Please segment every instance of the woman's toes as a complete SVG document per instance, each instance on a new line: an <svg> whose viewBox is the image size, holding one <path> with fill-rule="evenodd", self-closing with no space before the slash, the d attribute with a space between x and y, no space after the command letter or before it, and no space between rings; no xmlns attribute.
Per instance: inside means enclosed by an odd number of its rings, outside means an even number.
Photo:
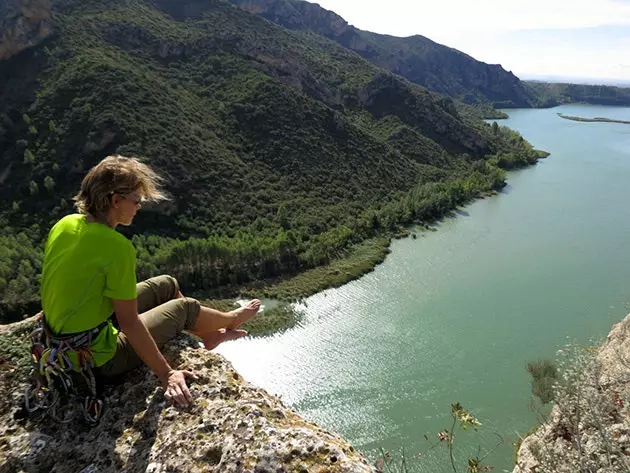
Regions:
<svg viewBox="0 0 630 473"><path fill-rule="evenodd" d="M235 329L231 330L227 330L226 333L225 341L235 340L244 337L248 335L248 333L246 330L238 329Z"/></svg>
<svg viewBox="0 0 630 473"><path fill-rule="evenodd" d="M259 309L261 305L261 301L257 299L252 299L254 300L249 301L246 307L250 309L254 309L258 310Z"/></svg>

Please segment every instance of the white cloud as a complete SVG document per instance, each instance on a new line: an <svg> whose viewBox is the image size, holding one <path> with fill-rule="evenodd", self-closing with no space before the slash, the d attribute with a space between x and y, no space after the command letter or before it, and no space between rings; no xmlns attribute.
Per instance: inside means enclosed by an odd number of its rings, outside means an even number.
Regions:
<svg viewBox="0 0 630 473"><path fill-rule="evenodd" d="M325 8L335 11L357 27L381 33L402 36L421 34L428 36L447 31L453 32L460 31L495 32L535 29L567 29L594 27L605 25L630 25L630 3L617 0L531 0L527 2L510 0L442 0L438 1L416 0L377 0L318 0L319 4Z"/></svg>
<svg viewBox="0 0 630 473"><path fill-rule="evenodd" d="M423 35L439 43L456 48L482 61L502 64L506 69L521 73L602 77L630 79L628 68L622 65L630 63L630 45L627 39L612 35L608 42L581 40L578 45L570 33L575 30L606 27L614 29L627 25L630 32L630 2L619 0L522 0L390 0L317 0L321 6L336 12L356 27L370 31L398 36ZM542 33L557 29L557 34L551 37Z"/></svg>
<svg viewBox="0 0 630 473"><path fill-rule="evenodd" d="M513 72L517 75L539 74L582 77L595 77L625 80L630 79L630 68L623 65L630 63L630 39L617 39L606 44L590 44L586 40L577 45L561 34L554 40L538 35L534 31L517 41L508 34L491 37L473 37L463 42L450 44L479 60L491 63L500 63L505 69Z"/></svg>

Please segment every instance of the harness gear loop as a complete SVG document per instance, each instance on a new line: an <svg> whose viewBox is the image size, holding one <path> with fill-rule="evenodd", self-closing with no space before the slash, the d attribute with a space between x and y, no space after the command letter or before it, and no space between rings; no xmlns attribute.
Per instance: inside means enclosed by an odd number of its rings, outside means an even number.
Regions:
<svg viewBox="0 0 630 473"><path fill-rule="evenodd" d="M34 377L32 385L28 387L24 395L24 405L27 412L31 413L41 410L47 413L58 422L67 423L73 420L72 411L68 406L71 401L76 401L74 405L82 410L84 421L95 425L101 418L104 404L98 393L96 378L94 374L94 360L91 348L92 340L107 325L107 321L92 329L77 333L56 335L47 324L44 315L31 334L31 352L34 370ZM76 373L81 375L87 389L87 395L81 393L73 378ZM69 353L75 353L77 358L76 366L72 361Z"/></svg>

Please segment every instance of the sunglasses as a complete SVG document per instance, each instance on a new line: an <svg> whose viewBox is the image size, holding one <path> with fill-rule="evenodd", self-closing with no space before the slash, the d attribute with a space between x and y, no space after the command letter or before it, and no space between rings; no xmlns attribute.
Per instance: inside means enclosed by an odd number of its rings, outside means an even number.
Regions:
<svg viewBox="0 0 630 473"><path fill-rule="evenodd" d="M129 200L133 202L137 205L139 205L143 203L145 198L132 195L122 195L122 198L126 200Z"/></svg>
<svg viewBox="0 0 630 473"><path fill-rule="evenodd" d="M144 201L144 197L139 197L135 195L118 193L123 199L132 201L133 202L137 205L141 205ZM112 196L118 192L113 191L108 194Z"/></svg>

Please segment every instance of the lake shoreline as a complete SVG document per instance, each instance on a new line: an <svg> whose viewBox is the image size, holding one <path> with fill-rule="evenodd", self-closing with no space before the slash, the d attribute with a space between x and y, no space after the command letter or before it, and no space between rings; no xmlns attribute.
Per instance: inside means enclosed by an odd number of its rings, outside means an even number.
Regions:
<svg viewBox="0 0 630 473"><path fill-rule="evenodd" d="M527 141L553 153L553 159L508 175L508 186L499 198L474 200L452 219L447 218L420 236L393 241L390 254L375 271L343 287L325 291L305 300L303 321L294 329L268 338L248 338L219 348L246 378L280 396L303 414L344 435L371 459L377 459L382 449L395 453L405 448L412 470L446 473L452 471L440 449L426 453L422 433L431 438L448 426L448 403L462 402L484 425L477 437L458 436L460 456L494 445L494 432L507 441L485 459L497 471L512 471L515 462L512 443L540 424L539 413L531 410L531 379L526 364L536 360L555 360L566 344L594 345L593 338L604 337L627 311L630 255L626 252L630 210L624 205L630 192L624 184L630 173L630 137L616 126L570 126L555 114L625 118L626 111L580 105L551 110L511 110L507 126L518 130Z"/></svg>
<svg viewBox="0 0 630 473"><path fill-rule="evenodd" d="M345 256L333 260L328 264L290 275L280 276L272 280L260 280L233 286L223 286L210 290L200 290L190 295L200 299L229 300L242 297L261 297L278 300L284 302L297 302L328 289L337 288L357 279L373 271L380 264L384 262L391 249L392 241L410 237L415 239L427 232L437 231L434 225L448 218L455 218L462 208L474 202L501 194L496 190L490 190L450 210L440 217L430 222L418 223L396 231L389 232L381 236L363 241L353 246ZM546 152L541 152L540 160L550 155ZM509 171L515 171L524 168L514 168Z"/></svg>
<svg viewBox="0 0 630 473"><path fill-rule="evenodd" d="M437 231L434 225L449 218L456 218L463 207L486 198L500 195L498 191L492 189L464 204L452 209L440 218L428 223L419 223L377 238L366 240L354 246L345 257L333 260L329 264L310 269L290 276L281 276L273 280L256 281L241 285L220 287L210 291L199 291L190 295L201 300L203 304L218 310L226 311L234 309L235 299L244 298L263 298L277 300L281 305L280 314L273 313L272 320L254 324L250 326L242 326L254 336L265 336L280 332L292 327L300 320L300 315L294 305L307 298L329 289L338 288L346 284L359 279L372 272L383 263L391 252L392 241L407 238L417 239L428 232ZM542 151L545 155L541 159L550 154Z"/></svg>

